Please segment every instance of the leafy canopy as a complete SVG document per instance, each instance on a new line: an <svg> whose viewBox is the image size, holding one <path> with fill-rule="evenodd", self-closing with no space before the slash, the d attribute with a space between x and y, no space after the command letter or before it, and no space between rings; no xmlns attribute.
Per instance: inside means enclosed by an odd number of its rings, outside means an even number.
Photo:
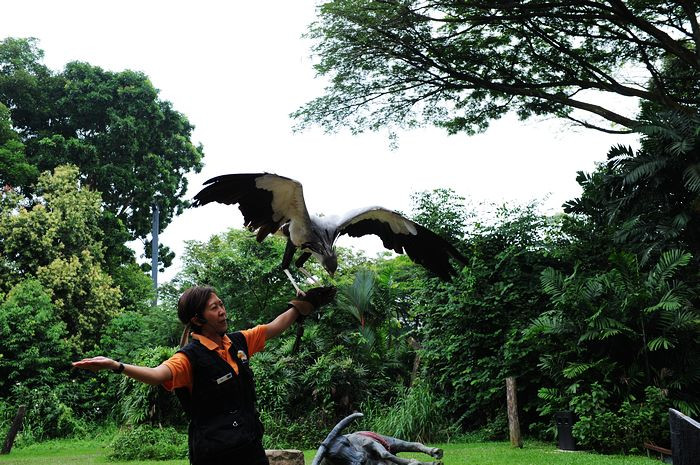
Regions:
<svg viewBox="0 0 700 465"><path fill-rule="evenodd" d="M101 241L102 231L99 226L101 216L100 195L80 183L77 167L60 166L52 173L44 172L37 183L37 192L41 195L32 203L27 204L24 198L11 192L6 193L0 206L0 236L4 238L0 245L0 263L7 271L0 278L0 289L8 289L30 277L37 278L50 294L56 317L65 323L73 346L83 351L96 343L101 326L119 312L121 293L104 269L104 249Z"/></svg>
<svg viewBox="0 0 700 465"><path fill-rule="evenodd" d="M316 72L329 80L324 94L293 113L301 128L315 123L331 131L348 125L355 132L395 125L402 127L430 124L445 128L449 133L482 131L493 120L514 109L521 119L540 114L566 118L578 124L608 132L628 132L638 124L637 117L609 104L611 96L631 97L656 104L668 110L685 111L699 107L699 93L677 91L679 73L665 74L661 71L671 58L683 71L682 82L699 82L700 64L696 53L700 39L696 6L691 2L566 1L553 3L545 0L502 1L396 0L330 0L319 6L319 20L311 25L308 35L315 42Z"/></svg>
<svg viewBox="0 0 700 465"><path fill-rule="evenodd" d="M9 108L11 119L25 147L26 160L41 171L54 169L58 165L69 163L79 167L82 181L91 188L101 192L105 208L126 226L132 239L144 237L150 233L152 203L157 202L160 208L160 230L164 229L188 204L183 198L187 188L186 173L201 170L202 148L190 140L193 127L185 116L173 109L170 102L159 99L157 90L143 73L132 71L111 72L83 62L71 62L60 72L53 72L41 63L43 54L34 39L8 38L0 42L0 103ZM35 179L14 177L20 187L28 187Z"/></svg>

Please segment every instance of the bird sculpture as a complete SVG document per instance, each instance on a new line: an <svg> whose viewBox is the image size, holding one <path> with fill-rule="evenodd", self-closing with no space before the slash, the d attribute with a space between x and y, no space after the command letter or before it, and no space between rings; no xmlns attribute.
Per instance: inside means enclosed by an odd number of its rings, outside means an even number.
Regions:
<svg viewBox="0 0 700 465"><path fill-rule="evenodd" d="M332 277L337 268L337 257L334 244L338 237L344 234L355 237L371 234L379 236L385 248L400 253L406 253L411 260L423 266L446 281L457 273L450 263L450 257L466 265L466 259L455 247L437 234L393 211L380 207L370 207L357 209L340 216L311 216L307 210L301 183L289 178L269 173L224 174L206 181L205 186L194 198L193 205L197 207L213 202L239 206L246 227L257 232L256 239L260 242L271 234L280 233L288 238L281 267L299 295L304 294L288 270L298 249L301 253L294 263L303 274L314 281L313 276L302 267L311 256L315 258Z"/></svg>

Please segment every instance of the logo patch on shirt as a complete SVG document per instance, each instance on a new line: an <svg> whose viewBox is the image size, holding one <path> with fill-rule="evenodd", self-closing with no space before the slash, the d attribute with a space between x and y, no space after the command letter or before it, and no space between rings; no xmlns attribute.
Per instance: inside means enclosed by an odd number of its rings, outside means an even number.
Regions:
<svg viewBox="0 0 700 465"><path fill-rule="evenodd" d="M237 355L238 358L243 362L247 362L248 359L246 355L242 350L238 350Z"/></svg>

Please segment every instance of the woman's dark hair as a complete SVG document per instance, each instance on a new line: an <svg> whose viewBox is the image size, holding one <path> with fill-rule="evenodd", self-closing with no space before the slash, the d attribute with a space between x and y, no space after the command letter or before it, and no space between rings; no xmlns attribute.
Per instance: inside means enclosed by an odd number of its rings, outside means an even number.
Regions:
<svg viewBox="0 0 700 465"><path fill-rule="evenodd" d="M195 286L186 290L180 297L178 301L178 319L185 325L189 324L193 316L202 317L207 302L212 294L216 292L214 288L209 286Z"/></svg>

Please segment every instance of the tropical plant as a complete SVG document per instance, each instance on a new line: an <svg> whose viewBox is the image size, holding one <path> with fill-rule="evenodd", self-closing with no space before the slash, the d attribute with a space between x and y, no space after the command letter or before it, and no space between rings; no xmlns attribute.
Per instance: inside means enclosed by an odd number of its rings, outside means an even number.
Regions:
<svg viewBox="0 0 700 465"><path fill-rule="evenodd" d="M130 425L148 424L153 425L168 425L181 426L187 423L183 410L175 396L168 392L161 386L152 386L127 377L122 377L119 383L119 394L120 402L115 407L121 420ZM153 367L158 365L173 355L177 349L164 347L155 347L151 348L145 348L132 355L131 362L136 365Z"/></svg>
<svg viewBox="0 0 700 465"><path fill-rule="evenodd" d="M643 135L641 148L637 151L625 146L615 146L609 151L607 164L600 166L592 176L580 173L578 179L584 190L583 197L565 203L565 212L588 216L593 222L597 230L608 227L608 233L618 247L639 254L642 264L656 260L661 252L670 248L681 248L690 251L697 260L700 249L700 211L696 206L700 200L700 121L698 117L678 112L672 113L658 113L637 128Z"/></svg>
<svg viewBox="0 0 700 465"><path fill-rule="evenodd" d="M677 278L692 257L678 249L665 252L650 271L643 271L635 255L620 253L611 256L610 271L587 275L576 270L567 276L551 268L542 272L542 289L550 296L552 307L533 320L528 328L527 337L541 339L546 335L547 342L541 349L540 368L554 381L564 398L570 398L585 386L597 381L610 393L612 405L632 396L641 399L646 386L654 386L667 390L672 405L692 415L700 414L700 393L697 389L700 373L697 361L700 355L694 342L699 336L697 322L700 315L693 302L697 297L695 289ZM557 397L549 391L542 391L553 400Z"/></svg>

